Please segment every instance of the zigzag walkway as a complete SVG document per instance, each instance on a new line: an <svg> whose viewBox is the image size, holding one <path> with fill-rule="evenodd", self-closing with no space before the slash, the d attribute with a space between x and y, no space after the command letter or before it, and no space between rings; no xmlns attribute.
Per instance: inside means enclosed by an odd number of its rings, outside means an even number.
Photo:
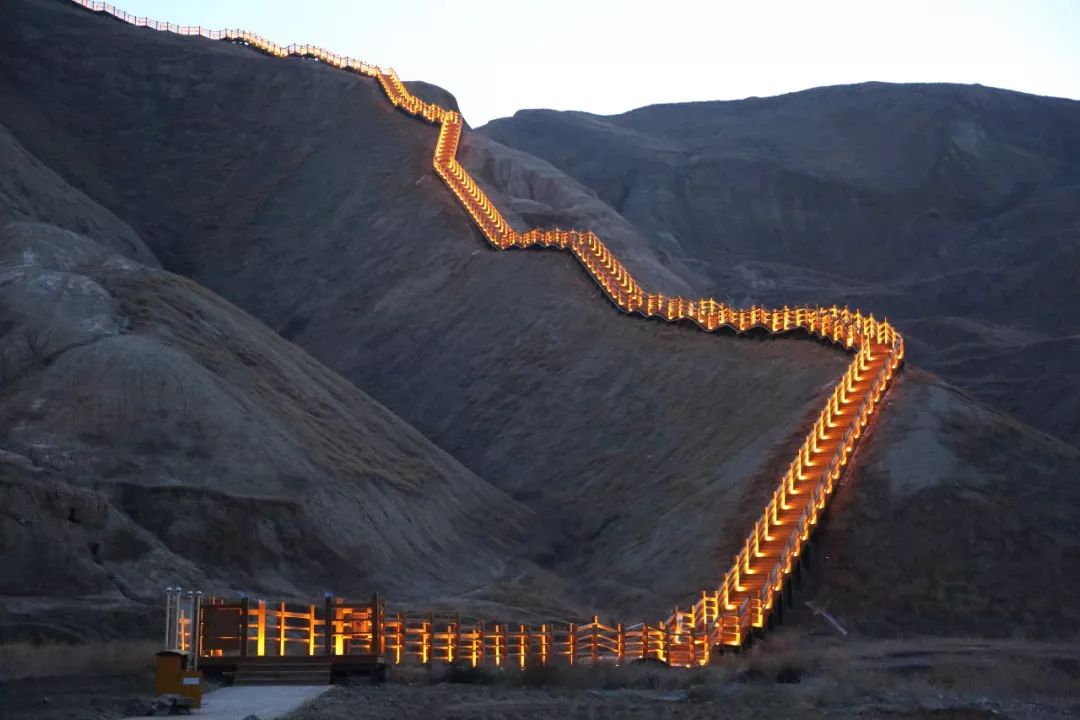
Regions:
<svg viewBox="0 0 1080 720"><path fill-rule="evenodd" d="M624 312L676 322L690 320L709 333L723 327L742 333L760 327L773 334L801 331L855 351L855 355L718 587L703 591L687 610L676 609L655 625L627 627L602 625L597 618L585 626L514 626L474 624L468 627L452 618L439 625L432 616L384 618L381 606L341 606L319 618L313 605L309 614L280 611L281 655L286 655L285 627L290 616L307 618L310 628L308 654L316 654L316 625L326 629L325 652L343 641L365 644L369 650L398 662L411 655L424 660L470 658L472 662L521 663L563 656L571 661L654 657L676 665L704 664L713 649L743 646L753 628L764 630L816 524L869 421L879 405L904 357L904 339L889 323L859 312L837 307L733 308L711 298L691 299L644 291L594 232L570 230L514 230L456 158L463 125L461 115L414 96L394 72L309 45L279 45L247 31L229 29L217 31L158 22L87 0L70 1L139 27L241 43L275 57L302 56L376 79L393 105L405 113L439 126L433 161L434 170L458 199L490 244L498 249L540 247L568 250L582 264L614 305ZM244 617L260 618L256 609L243 609Z"/></svg>

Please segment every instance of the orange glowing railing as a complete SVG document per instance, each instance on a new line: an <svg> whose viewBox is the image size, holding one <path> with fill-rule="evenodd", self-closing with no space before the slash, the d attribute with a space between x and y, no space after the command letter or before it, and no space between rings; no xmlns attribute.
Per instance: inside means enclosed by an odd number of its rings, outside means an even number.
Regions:
<svg viewBox="0 0 1080 720"><path fill-rule="evenodd" d="M414 96L394 72L309 45L282 46L242 30L211 31L201 27L172 25L130 15L108 4L71 0L82 7L107 14L139 27L242 43L274 57L303 56L375 79L395 108L439 126L433 158L433 167L492 246L498 249L539 247L566 250L575 256L613 304L622 311L672 322L691 321L708 333L724 327L741 334L758 327L772 333L802 331L854 351L854 360L833 390L813 426L717 588L704 591L687 612L676 610L651 630L646 628L640 637L593 622L588 627L597 640L588 646L590 659L610 658L612 644L621 649L615 656L621 660L629 646L678 665L703 663L711 647L742 646L752 628L764 628L780 593L869 422L880 403L904 357L903 337L886 321L838 307L734 308L712 298L692 299L645 291L601 240L590 231L537 229L520 232L512 227L456 158L463 126L461 115ZM520 657L525 635L532 649L535 637L545 638L552 653L563 652L572 661L582 658L577 630L567 629L558 641L547 631L521 630L518 634L499 624L485 631L480 625L465 632L472 642L471 658L493 656L500 665L506 657ZM428 657L435 649L434 640L414 642L420 630L401 618L394 640L398 660L421 646L419 656Z"/></svg>
<svg viewBox="0 0 1080 720"><path fill-rule="evenodd" d="M618 664L650 658L682 665L698 664L709 655L709 636L681 618L678 623L662 626L605 625L595 616L583 626L565 622L533 625L462 620L460 616L406 613L387 614L378 594L365 604L327 597L322 605L273 602L245 597L235 603L216 598L182 608L178 649L187 653L196 642L200 658L240 658L376 656L396 665L410 659L422 664L439 662L523 668L531 664L594 664L604 662ZM198 618L199 632L197 639L189 635L192 617Z"/></svg>

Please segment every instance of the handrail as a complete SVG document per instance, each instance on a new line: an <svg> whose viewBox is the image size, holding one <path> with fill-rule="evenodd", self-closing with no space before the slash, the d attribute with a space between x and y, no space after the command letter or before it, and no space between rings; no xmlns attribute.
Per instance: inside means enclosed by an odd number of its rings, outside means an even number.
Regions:
<svg viewBox="0 0 1080 720"><path fill-rule="evenodd" d="M242 43L274 57L301 56L376 79L391 104L408 114L439 126L432 167L495 249L543 247L567 250L581 263L606 296L622 312L677 322L690 321L708 333L724 328L743 334L757 328L776 334L800 330L855 352L853 361L837 383L814 424L716 590L703 591L702 608L706 597L716 597L719 617L694 610L691 630L715 644L742 646L752 628L762 628L785 579L790 574L869 421L880 404L904 358L904 338L889 322L847 307L736 308L712 298L692 299L645 291L605 244L591 231L534 228L523 232L516 231L456 158L463 126L460 114L414 96L395 72L310 45L278 45L254 33L233 29L213 31L197 26L179 26L132 15L108 4L83 0L70 0L84 8L109 15L138 27ZM660 627L682 626L683 614L676 610ZM768 547L778 528L788 538L779 549ZM826 457L828 444L836 445Z"/></svg>

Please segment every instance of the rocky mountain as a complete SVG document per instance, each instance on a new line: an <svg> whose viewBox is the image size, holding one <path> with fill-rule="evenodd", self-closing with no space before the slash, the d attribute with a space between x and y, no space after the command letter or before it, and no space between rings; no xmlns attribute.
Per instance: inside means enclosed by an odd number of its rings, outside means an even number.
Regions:
<svg viewBox="0 0 1080 720"><path fill-rule="evenodd" d="M375 83L309 62L279 62L238 46L138 31L54 1L5 4L6 53L0 118L31 156L129 224L166 270L185 275L242 308L374 397L486 481L535 514L523 532L527 548L490 565L503 582L474 583L468 601L530 607L563 616L595 610L661 614L677 597L695 594L740 541L742 529L770 491L771 479L845 362L844 354L792 340L750 343L723 342L686 328L660 327L616 315L569 258L556 255L490 252L430 169L434 131L391 110ZM497 159L476 150L475 155L539 192L532 200L498 201L579 220L621 222L607 208L544 163L505 150ZM622 224L620 240L643 273L667 273L641 238ZM393 579L399 596L441 596L434 584ZM393 593L389 571L350 581ZM712 560L685 570L678 559L690 550ZM455 572L458 554L448 542L443 572ZM31 40L48 33L70 40L42 47ZM354 532L342 518L334 533ZM458 501L484 508L465 492Z"/></svg>
<svg viewBox="0 0 1080 720"><path fill-rule="evenodd" d="M8 0L0 9L0 118L17 171L5 171L0 196L5 286L0 345L19 358L18 380L0 383L4 495L18 500L0 532L5 558L26 574L31 559L7 548L46 547L53 568L80 557L90 592L104 595L171 576L207 587L312 596L326 588L386 591L393 599L554 618L598 613L650 619L717 580L848 358L842 352L798 338L740 339L618 315L568 256L541 252L493 252L430 169L435 130L392 110L374 82L309 61L270 59L241 46L132 28L53 0ZM1017 603L1042 592L1045 615L1022 616L1020 632L1053 620L1077 625L1057 583L1078 569L1070 481L1079 465L1076 450L984 407L931 376L913 371L898 386L864 456L857 459L824 544L832 567L817 592L852 594L844 617L865 632L950 632L957 607L943 599L938 580ZM696 258L552 163L477 133L466 133L461 155L511 222L594 228L650 287L685 293L708 284L709 253ZM9 616L25 624L45 602L74 601L58 576L46 576L3 598ZM23 349L27 330L56 322L65 349L54 363ZM956 517L941 511L943 502L974 523L953 564L934 564L931 549L955 540ZM1026 523L1056 497L1062 505L1018 544L1005 498L1016 498ZM72 525L60 492L96 502L95 537ZM905 615L889 603L894 571L910 581ZM229 523L232 555L206 540ZM906 562L879 568L889 549L907 548ZM1051 573L1015 559L1060 560ZM417 93L451 102L438 87L414 86ZM970 623L988 634L1008 631L976 617ZM125 555L128 534L138 537L139 561ZM990 564L998 560L1017 572L1003 578Z"/></svg>
<svg viewBox="0 0 1080 720"><path fill-rule="evenodd" d="M650 106L609 118L579 112L527 111L487 124L480 133L546 160L587 186L675 261L693 269L683 276L699 292L770 305L816 303L825 298L885 314L908 332L911 358L986 402L1075 445L1080 439L1080 345L1080 290L1080 103L976 86L870 84L823 88L771 98Z"/></svg>
<svg viewBox="0 0 1080 720"><path fill-rule="evenodd" d="M138 264L70 231L35 223L13 222L0 231L0 434L4 439L0 459L0 547L4 560L0 592L18 614L92 597L105 604L124 600L154 602L168 583L235 591L258 588L304 596L314 587L358 593L377 584L400 594L460 591L491 580L507 555L520 554L522 529L531 514L459 464L374 400L227 302L186 279ZM460 557L452 570L439 561L445 552ZM63 613L49 621L63 627Z"/></svg>

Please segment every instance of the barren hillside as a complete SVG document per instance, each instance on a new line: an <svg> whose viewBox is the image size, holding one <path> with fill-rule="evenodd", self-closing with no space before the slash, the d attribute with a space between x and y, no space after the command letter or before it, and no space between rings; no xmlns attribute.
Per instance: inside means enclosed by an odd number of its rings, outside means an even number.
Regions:
<svg viewBox="0 0 1080 720"><path fill-rule="evenodd" d="M0 384L1 448L24 457L2 476L30 513L49 505L23 489L32 471L71 488L89 487L120 524L154 525L162 515L185 518L175 531L190 539L161 553L154 574L233 588L250 582L317 595L328 583L388 591L392 598L486 607L493 613L564 617L595 612L648 619L718 580L847 358L842 352L797 337L740 339L618 315L570 258L553 253L491 251L430 169L435 130L392 110L374 82L309 61L270 59L243 47L131 28L53 0L9 0L0 7L0 124L8 129L23 181L0 185L0 219L42 220L93 238L113 256L81 239L70 241L97 259L70 265L78 285L100 298L105 326L146 352L35 368L16 384ZM1071 447L1037 472L1017 473L1020 463L1047 448L1045 436L1024 426L977 458L913 427L945 425L960 416L962 436L985 440L1005 421L932 379L903 382L841 497L854 504L851 529L880 551L852 558L824 587L877 599L891 592L895 568L903 568L920 616L891 613L882 601L845 606L866 632L950 632L955 607L941 591L928 551L919 562L882 567L884 551L951 539L955 519L938 511L939 494L968 516L983 498L953 492L957 478L1001 472L999 498L1014 493L1030 518L1058 497L1067 509L1050 535L1063 544L1061 573L1075 565L1075 540L1064 534L1075 507L1061 485L1077 465ZM701 285L701 265L549 163L476 134L465 134L463 153L512 223L588 226L601 234L644 284L672 292ZM1058 571L1003 578L975 564L974 546L960 546L945 578L972 588L994 587L1017 603L1035 592L1059 597ZM77 464L35 461L31 448L60 429L68 446L128 474L84 480ZM259 546L250 560L209 551L200 543L228 520L267 511L267 520L236 528L236 547ZM45 323L60 289L23 279L11 286L30 325ZM106 370L162 379L154 393L115 406ZM20 279L54 271L26 258L18 238L4 268ZM992 547L1007 547L1014 529L991 512L978 537ZM36 397L52 394L57 410L22 424ZM919 477L919 492L885 492L880 463L899 484ZM85 538L47 534L44 542L63 557ZM1069 608L1056 604L1024 624L1055 617L1076 625ZM26 333L15 322L0 326L4 341L16 347ZM117 339L70 351L92 357ZM56 593L56 577L41 581L39 594ZM75 200L56 204L60 183ZM247 498L230 512L231 494Z"/></svg>
<svg viewBox="0 0 1080 720"><path fill-rule="evenodd" d="M280 62L235 46L138 31L58 3L41 0L5 4L1 34L7 46L0 118L33 156L130 225L166 268L187 275L251 313L384 404L481 477L537 513L518 563L499 568L510 583L477 584L471 599L526 605L559 613L622 610L650 617L716 579L827 388L847 362L843 353L798 340L743 342L618 316L570 259L555 254L490 252L429 168L435 132L391 110L374 82L305 61ZM510 152L491 161L542 188L565 214L611 213L547 165ZM668 273L638 236L626 231L618 245L635 258L635 269L659 284ZM65 40L45 47L30 39L48 31Z"/></svg>
<svg viewBox="0 0 1080 720"><path fill-rule="evenodd" d="M869 84L814 89L772 98L650 106L609 118L579 112L523 111L479 129L493 139L545 159L590 188L678 263L693 270L681 274L701 292L767 305L813 303L829 298L886 315L907 332L910 357L988 403L1073 444L1080 442L1080 351L1077 311L1080 306L1080 102L974 86Z"/></svg>
<svg viewBox="0 0 1080 720"><path fill-rule="evenodd" d="M313 587L358 594L378 585L406 597L459 592L496 579L507 558L522 554L521 537L529 512L456 462L379 404L241 311L186 279L139 265L71 232L40 224L11 223L0 231L0 434L4 439L0 459L0 545L5 564L0 586L9 613L31 613L45 604L93 597L102 603L157 600L165 584L310 596ZM445 552L460 558L452 569L439 561Z"/></svg>

